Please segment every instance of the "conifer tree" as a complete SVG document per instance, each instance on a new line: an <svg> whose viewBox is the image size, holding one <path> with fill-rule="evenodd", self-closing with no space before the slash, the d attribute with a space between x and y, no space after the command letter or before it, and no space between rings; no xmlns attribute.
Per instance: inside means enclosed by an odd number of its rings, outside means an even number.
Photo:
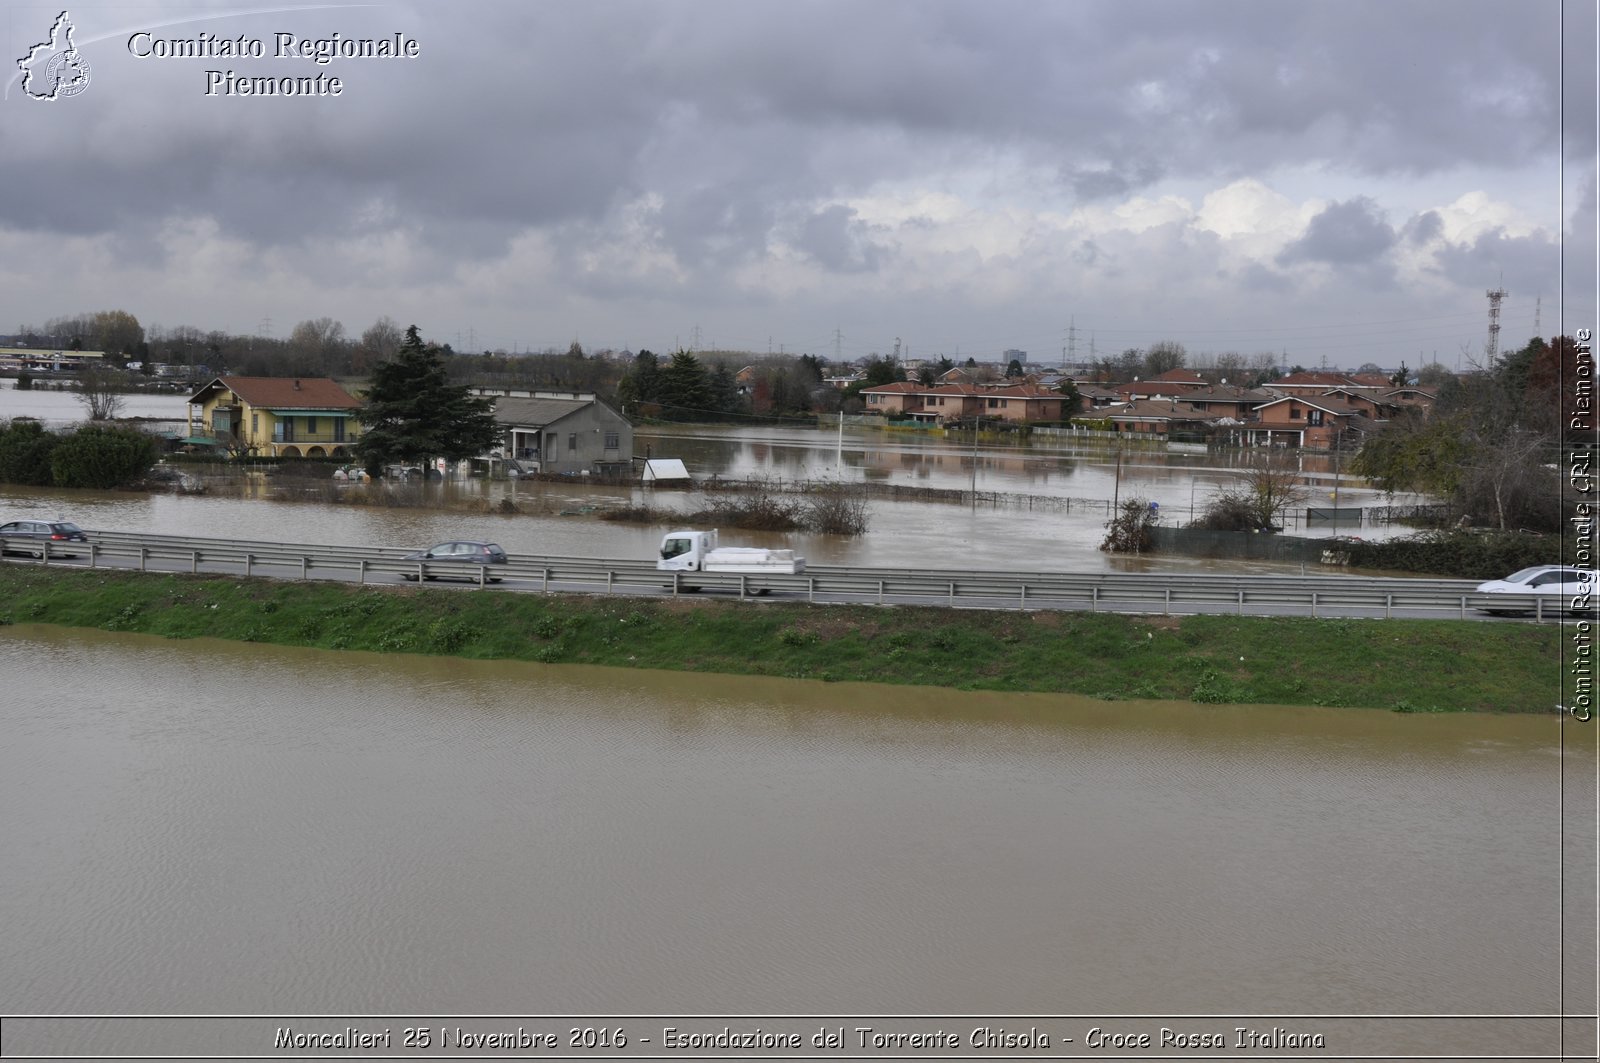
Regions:
<svg viewBox="0 0 1600 1063"><path fill-rule="evenodd" d="M357 415L365 429L355 448L370 475L379 476L384 466L393 463L420 463L439 457L456 461L486 453L500 443L505 433L493 415L491 401L472 396L465 386L449 384L441 347L421 341L417 325L407 328L405 339L394 357L375 366L363 408Z"/></svg>

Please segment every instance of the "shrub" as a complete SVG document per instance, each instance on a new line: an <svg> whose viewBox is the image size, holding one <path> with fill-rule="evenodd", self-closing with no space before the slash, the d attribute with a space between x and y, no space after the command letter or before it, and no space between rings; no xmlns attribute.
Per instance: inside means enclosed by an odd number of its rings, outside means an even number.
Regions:
<svg viewBox="0 0 1600 1063"><path fill-rule="evenodd" d="M1514 532L1480 532L1457 530L1373 542L1351 541L1340 544L1353 566L1429 573L1470 579L1498 579L1520 569L1536 565L1560 563L1560 536Z"/></svg>
<svg viewBox="0 0 1600 1063"><path fill-rule="evenodd" d="M51 454L62 438L55 433L45 431L39 422L29 419L14 419L0 434L0 482L31 486L50 486L53 482L51 468Z"/></svg>
<svg viewBox="0 0 1600 1063"><path fill-rule="evenodd" d="M1200 517L1192 522L1188 527L1205 530L1242 532L1259 530L1260 524L1256 506L1247 497L1232 493L1225 493L1209 502Z"/></svg>
<svg viewBox="0 0 1600 1063"><path fill-rule="evenodd" d="M869 514L866 499L861 492L841 484L814 491L805 500L804 524L810 530L827 534L858 535L868 530Z"/></svg>
<svg viewBox="0 0 1600 1063"><path fill-rule="evenodd" d="M89 425L62 439L49 456L54 486L108 489L122 485L141 477L156 461L158 449L153 437L134 429Z"/></svg>
<svg viewBox="0 0 1600 1063"><path fill-rule="evenodd" d="M1099 548L1110 552L1129 553L1151 552L1154 544L1152 530L1160 521L1159 513L1152 508L1148 500L1136 498L1122 502L1118 514L1106 523L1107 535Z"/></svg>

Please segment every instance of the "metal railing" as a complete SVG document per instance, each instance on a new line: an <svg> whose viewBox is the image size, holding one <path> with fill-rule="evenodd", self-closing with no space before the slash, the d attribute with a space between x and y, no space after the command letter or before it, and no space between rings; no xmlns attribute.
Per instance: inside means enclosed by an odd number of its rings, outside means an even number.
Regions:
<svg viewBox="0 0 1600 1063"><path fill-rule="evenodd" d="M78 566L349 581L458 579L486 587L498 581L525 590L622 594L681 595L704 587L748 598L772 595L822 604L869 603L1005 609L1080 609L1165 614L1222 613L1273 615L1417 617L1445 613L1465 620L1479 612L1527 612L1540 622L1558 619L1566 603L1535 594L1479 594L1474 580L1368 577L1345 575L1281 575L1005 572L974 570L918 570L845 566L815 566L798 575L657 571L654 560L622 560L543 555L512 555L506 564L482 565L467 561L406 561L409 549L246 541L97 530L86 544L0 538L5 560L57 564L67 561Z"/></svg>

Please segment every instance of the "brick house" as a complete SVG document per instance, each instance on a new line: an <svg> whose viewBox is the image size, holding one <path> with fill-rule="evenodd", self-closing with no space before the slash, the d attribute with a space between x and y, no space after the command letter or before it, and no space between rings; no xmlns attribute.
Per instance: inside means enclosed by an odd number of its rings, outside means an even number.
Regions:
<svg viewBox="0 0 1600 1063"><path fill-rule="evenodd" d="M1022 423L1040 421L1060 421L1062 414L1063 397L1058 393L1029 383L997 387L984 387L968 383L924 385L909 380L865 389L860 392L869 414L902 414L920 421L939 423L980 417Z"/></svg>
<svg viewBox="0 0 1600 1063"><path fill-rule="evenodd" d="M1317 395L1313 396L1287 396L1260 406L1246 433L1249 443L1256 445L1273 445L1315 449L1329 449L1351 429L1360 429L1371 422L1343 399Z"/></svg>

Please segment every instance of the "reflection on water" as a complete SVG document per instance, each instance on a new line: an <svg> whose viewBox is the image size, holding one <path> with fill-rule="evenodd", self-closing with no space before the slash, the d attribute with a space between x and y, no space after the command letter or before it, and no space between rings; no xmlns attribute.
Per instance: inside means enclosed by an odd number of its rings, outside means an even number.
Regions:
<svg viewBox="0 0 1600 1063"><path fill-rule="evenodd" d="M1068 450L1046 445L1007 448L980 443L975 460L970 443L928 435L848 433L841 459L836 436L805 429L677 429L639 433L638 449L683 457L697 476L862 480L966 490L975 481L980 491L1075 500L1069 504L977 506L888 500L871 501L869 534L859 538L798 534L735 533L741 543L796 547L814 564L1087 572L1169 570L1266 572L1300 569L1298 565L1173 557L1113 558L1099 551L1110 498L1146 497L1159 503L1167 524L1182 524L1230 481L1236 456L1130 453L1119 473L1113 455L1104 449ZM472 483L435 488L444 505L419 508L362 507L322 502L277 503L229 498L0 488L0 516L64 516L87 528L296 542L421 547L449 538L493 538L513 552L595 557L652 557L666 528L599 522L592 511L632 502L687 514L706 504L698 494L587 485L577 478L571 483ZM1341 505L1376 504L1377 495L1342 488ZM525 512L511 516L482 512L508 496ZM1359 532L1369 538L1407 529L1367 526Z"/></svg>
<svg viewBox="0 0 1600 1063"><path fill-rule="evenodd" d="M1187 706L317 652L31 628L0 631L4 675L0 900L9 934L0 994L17 1012L974 1012L1509 1012L1553 1010L1560 874L1558 721L1508 717L1419 717L1354 710ZM1593 868L1592 834L1569 839L1569 865Z"/></svg>

